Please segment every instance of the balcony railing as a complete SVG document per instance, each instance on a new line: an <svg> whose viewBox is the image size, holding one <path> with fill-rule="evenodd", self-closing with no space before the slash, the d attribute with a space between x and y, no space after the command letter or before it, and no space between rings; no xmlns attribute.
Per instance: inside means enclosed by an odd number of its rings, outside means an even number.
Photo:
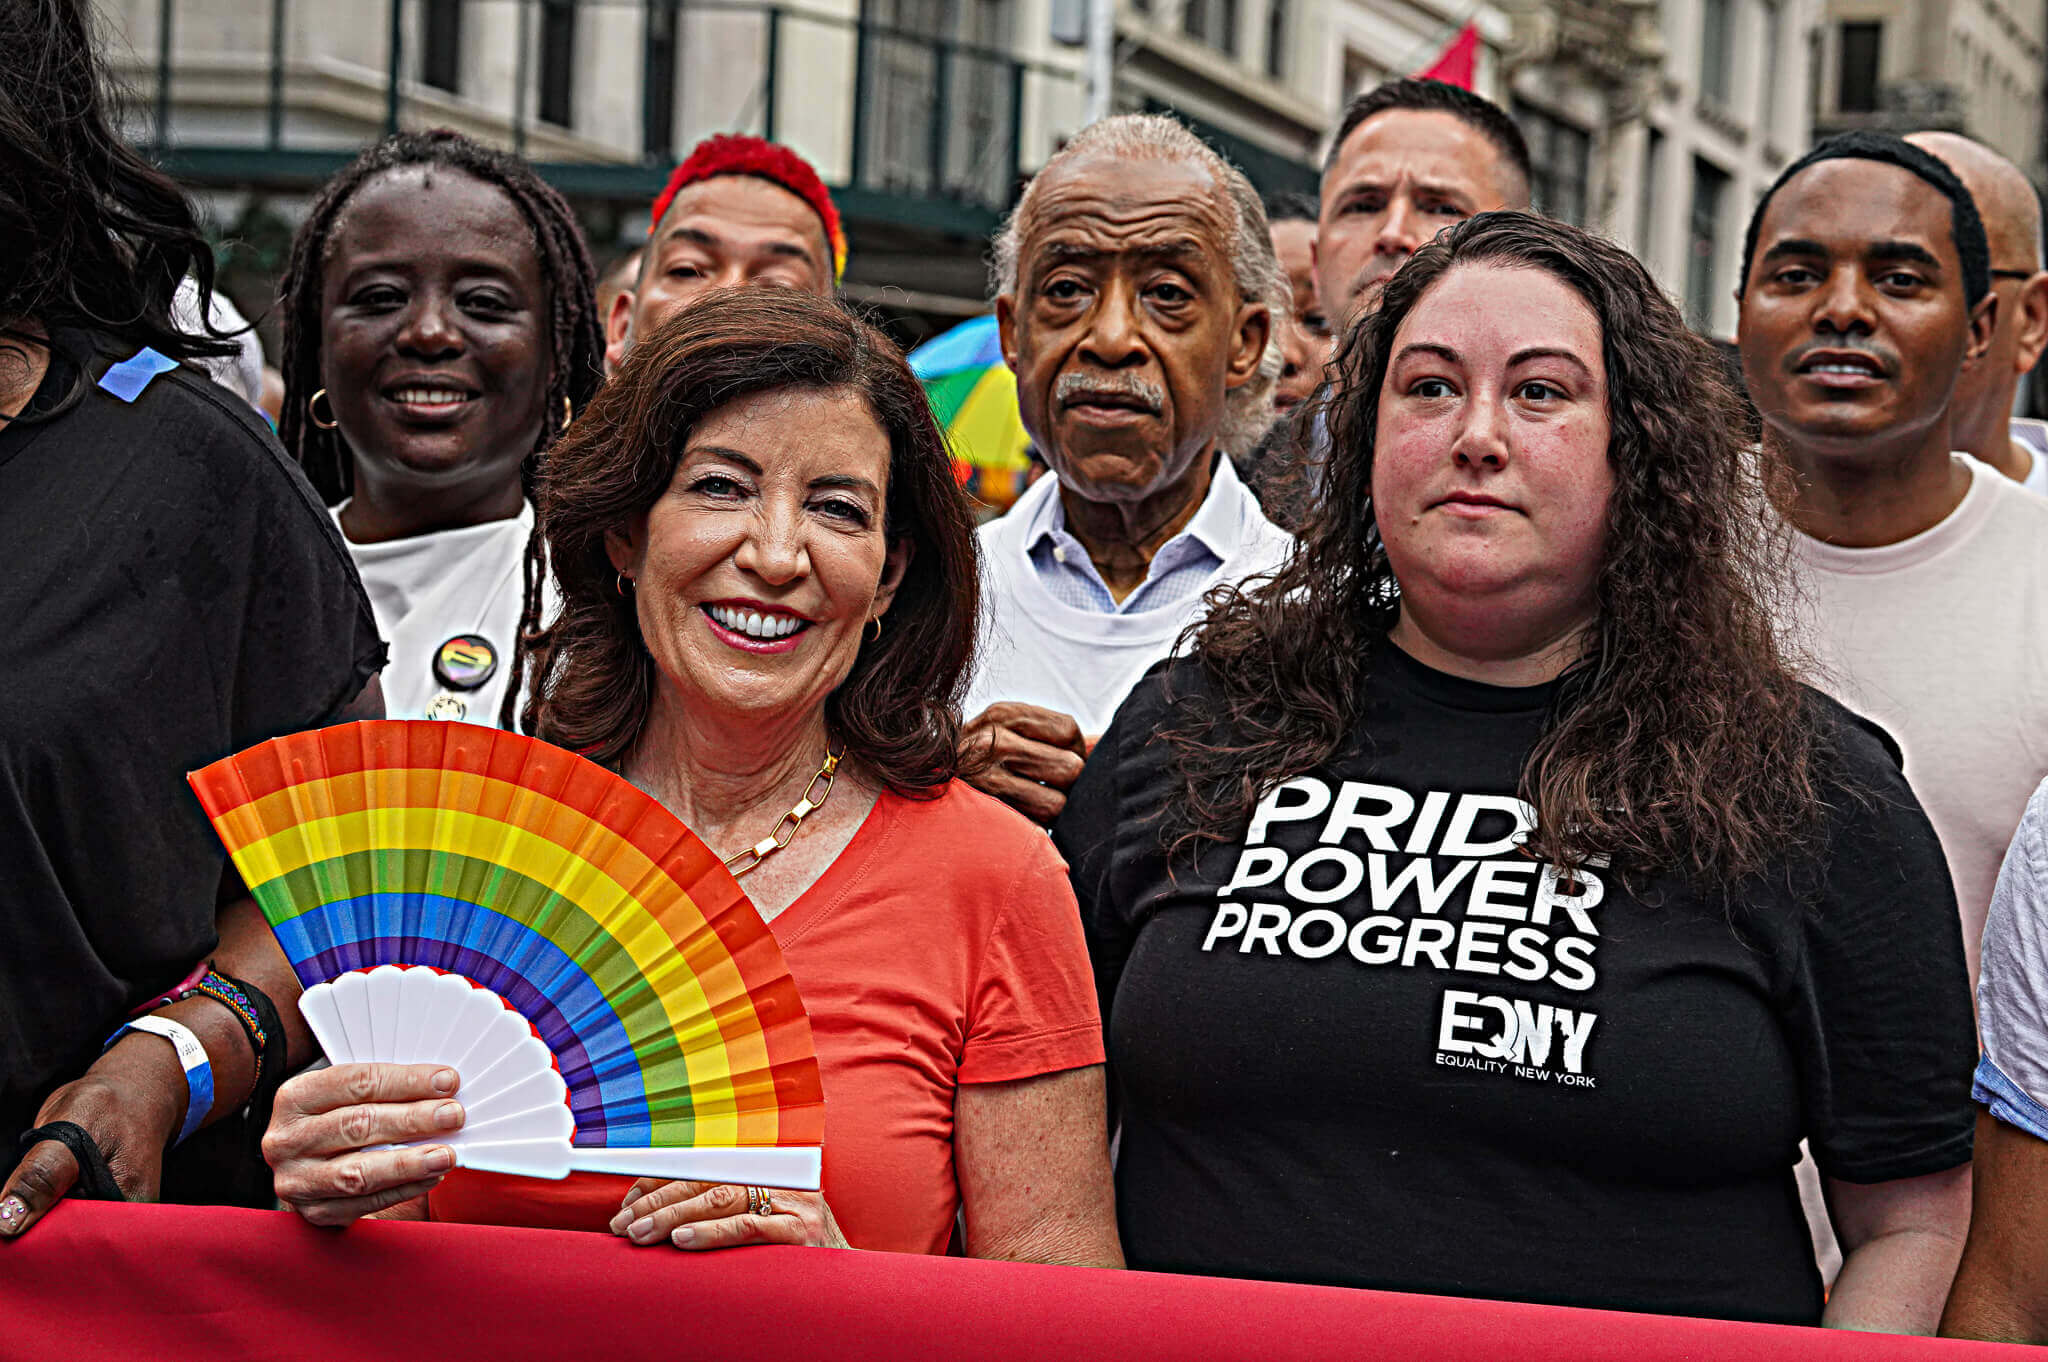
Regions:
<svg viewBox="0 0 2048 1362"><path fill-rule="evenodd" d="M1083 95L1077 71L953 36L861 18L759 0L401 0L368 10L321 0L99 0L112 63L136 97L133 135L177 174L197 184L303 186L323 179L370 139L397 128L448 126L522 151L565 192L630 201L653 193L680 152L711 131L747 131L788 142L814 161L853 214L982 234L1011 199L1022 172L1051 147L1026 145L1034 129L1077 127Z"/></svg>

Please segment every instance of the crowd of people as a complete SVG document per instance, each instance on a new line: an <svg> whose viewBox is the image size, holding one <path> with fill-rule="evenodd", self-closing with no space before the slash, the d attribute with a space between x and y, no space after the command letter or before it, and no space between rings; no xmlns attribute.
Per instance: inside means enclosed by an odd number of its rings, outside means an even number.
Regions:
<svg viewBox="0 0 2048 1362"><path fill-rule="evenodd" d="M597 270L570 207L521 160L446 131L386 138L323 188L300 226L276 306L284 334L277 434L256 413L234 323L212 305L213 259L187 200L111 124L77 0L36 0L0 17L0 512L17 547L0 582L0 1170L0 1239L26 1234L65 1195L279 1206L327 1227L371 1216L590 1230L693 1251L771 1242L1224 1275L1838 1327L2048 1341L2048 430L2010 414L2048 339L2040 203L2017 169L1955 134L1835 136L1790 165L1756 207L1742 251L1737 377L1624 249L1531 211L1529 152L1505 112L1453 85L1398 79L1353 99L1333 134L1318 198L1264 202L1246 177L1170 116L1115 115L1078 131L1028 183L992 247L992 303L1024 426L1048 471L1005 515L978 526L924 392L889 336L835 298L849 243L827 187L790 148L717 136L675 168L639 248ZM441 1065L319 1065L290 970L183 783L185 771L273 735L382 714L513 727L602 763L659 799L723 857L781 945L811 1018L829 1114L819 1193L577 1175L558 1183L454 1170L462 1075Z"/></svg>

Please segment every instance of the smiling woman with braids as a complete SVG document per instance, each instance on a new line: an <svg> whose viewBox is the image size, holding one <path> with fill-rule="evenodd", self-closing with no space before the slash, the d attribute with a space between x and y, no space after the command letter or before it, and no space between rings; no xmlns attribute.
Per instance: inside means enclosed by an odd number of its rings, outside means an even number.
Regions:
<svg viewBox="0 0 2048 1362"><path fill-rule="evenodd" d="M1151 674L1110 727L1057 824L1092 943L1122 1124L1119 1225L1133 1266L1668 1312L1925 1332L1934 1326L1966 1223L1974 1040L1959 934L1940 849L1881 732L1799 683L1770 627L1781 562L1721 367L1632 257L1564 224L1502 212L1460 224L1415 254L1347 344L1330 413L1330 491L1289 566L1265 584L1223 594L1183 659ZM1825 1305L1792 1173L1805 1137L1825 1175L1846 1265Z"/></svg>
<svg viewBox="0 0 2048 1362"><path fill-rule="evenodd" d="M283 287L285 404L278 433L335 511L391 649L383 687L392 718L448 718L513 727L528 637L543 623L545 564L531 500L543 452L594 392L601 378L602 342L590 260L569 207L522 160L445 131L394 135L365 153L326 186L297 235Z"/></svg>

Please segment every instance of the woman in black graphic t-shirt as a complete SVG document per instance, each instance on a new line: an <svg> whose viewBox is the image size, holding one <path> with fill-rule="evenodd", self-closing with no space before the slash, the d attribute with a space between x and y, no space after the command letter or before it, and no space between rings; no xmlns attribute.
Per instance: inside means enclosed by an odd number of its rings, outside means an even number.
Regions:
<svg viewBox="0 0 2048 1362"><path fill-rule="evenodd" d="M1520 214L1485 214L1416 253L1348 343L1332 408L1328 499L1282 576L1217 608L1192 651L1134 690L1076 788L1054 836L1070 862L1096 962L1120 1117L1119 1224L1132 1266L1727 1317L1927 1331L1936 1321L1968 1212L1973 1032L1956 914L1940 849L1882 733L1799 683L1772 637L1776 551L1721 368L1631 257L1572 228ZM1792 1173L1805 1138L1826 1178L1846 1264L1826 1309Z"/></svg>

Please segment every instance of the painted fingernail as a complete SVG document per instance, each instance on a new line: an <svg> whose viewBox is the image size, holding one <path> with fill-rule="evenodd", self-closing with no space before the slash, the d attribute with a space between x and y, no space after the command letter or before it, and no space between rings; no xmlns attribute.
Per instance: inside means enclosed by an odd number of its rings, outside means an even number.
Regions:
<svg viewBox="0 0 2048 1362"><path fill-rule="evenodd" d="M451 1093L456 1090L458 1079L456 1072L451 1069L443 1069L432 1075L431 1084L436 1093Z"/></svg>
<svg viewBox="0 0 2048 1362"><path fill-rule="evenodd" d="M430 1172L443 1172L453 1168L455 1161L455 1155L452 1149L445 1147L439 1147L428 1152L423 1159L423 1167Z"/></svg>
<svg viewBox="0 0 2048 1362"><path fill-rule="evenodd" d="M627 1232L629 1237L636 1242L647 1242L654 1236L655 1226L652 1217L646 1217L632 1222Z"/></svg>
<svg viewBox="0 0 2048 1362"><path fill-rule="evenodd" d="M20 1198L11 1195L0 1200L0 1234L11 1236L19 1233L24 1226L28 1212L26 1205Z"/></svg>
<svg viewBox="0 0 2048 1362"><path fill-rule="evenodd" d="M694 1242L697 1236L697 1230L693 1227L685 1226L677 1229L672 1236L672 1242L679 1247L685 1247Z"/></svg>
<svg viewBox="0 0 2048 1362"><path fill-rule="evenodd" d="M460 1103L450 1101L442 1104L434 1112L435 1123L439 1128L450 1129L457 1127L463 1122L464 1110Z"/></svg>

